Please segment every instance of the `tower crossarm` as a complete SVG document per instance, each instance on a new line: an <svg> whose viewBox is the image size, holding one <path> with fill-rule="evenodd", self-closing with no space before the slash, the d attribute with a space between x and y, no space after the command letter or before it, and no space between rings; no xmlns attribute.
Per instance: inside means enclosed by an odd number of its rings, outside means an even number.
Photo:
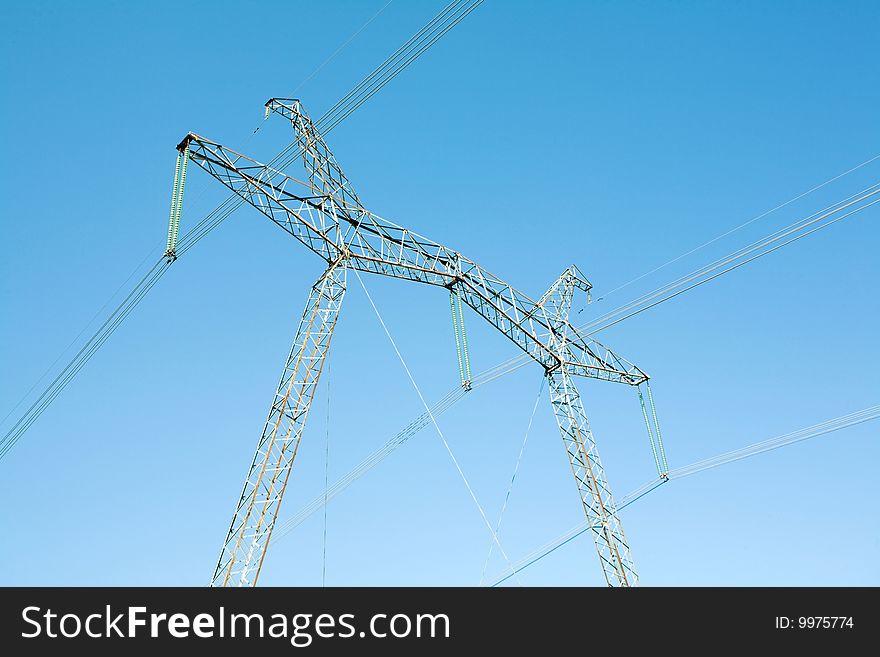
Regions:
<svg viewBox="0 0 880 657"><path fill-rule="evenodd" d="M258 210L291 235L329 263L335 262L341 256L344 237L340 235L340 222L324 209L329 197L307 182L294 178L194 133L189 133L177 147L180 152L188 152L190 160L196 164Z"/></svg>
<svg viewBox="0 0 880 657"><path fill-rule="evenodd" d="M582 376L623 383L636 386L648 380L649 376L637 366L603 344L592 338L566 321L568 325L567 332L566 351L567 357L564 363L565 368L573 375Z"/></svg>
<svg viewBox="0 0 880 657"><path fill-rule="evenodd" d="M592 285L576 265L571 265L563 271L536 303L530 314L542 316L551 327L558 326L561 321L566 328L566 340L562 342L565 346L565 366L571 374L603 378L606 373L612 378L619 377L626 383L637 385L649 377L635 365L569 323L569 313L575 289L586 292L588 300ZM593 367L597 363L601 363L607 370ZM559 340L548 339L548 343L554 342L559 345ZM625 373L626 377L621 377L619 373Z"/></svg>
<svg viewBox="0 0 880 657"><path fill-rule="evenodd" d="M190 132L177 148L200 167L330 264L345 259L348 268L454 289L463 301L548 371L565 366L571 374L634 385L648 379L644 372L569 324L565 360L550 346L549 336L554 329L551 313L519 290L459 253L372 213L362 207L323 142L310 137L304 141L313 152L304 156L309 172L309 182L301 181L196 134Z"/></svg>

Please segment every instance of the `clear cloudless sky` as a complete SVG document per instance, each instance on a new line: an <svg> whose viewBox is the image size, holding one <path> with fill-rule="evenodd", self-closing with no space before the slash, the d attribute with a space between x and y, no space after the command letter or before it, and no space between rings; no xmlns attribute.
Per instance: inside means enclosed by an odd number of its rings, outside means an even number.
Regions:
<svg viewBox="0 0 880 657"><path fill-rule="evenodd" d="M370 209L460 251L536 298L568 264L577 263L593 282L596 296L880 153L880 5L876 2L505 2L489 0L327 138L338 159ZM267 97L289 95L386 1L153 2L3 2L0 11L3 257L0 261L0 417L10 410L90 320L145 257L163 250L176 144L190 130L266 161L290 141L289 126L272 119L254 136ZM315 257L246 205L179 261L0 465L0 584L207 585L308 291L323 268ZM880 402L877 297L880 205L601 333L602 340L650 373L672 468ZM880 585L880 517L877 510L878 424L868 423L668 484L623 510L622 519L644 585ZM491 539L438 436L428 427L330 504L327 515L326 584L476 585ZM328 434L330 479L340 477L423 409L355 277L351 277L332 350L329 378L321 382L280 516L285 519L322 491ZM489 518L498 516L542 378L532 365L473 392L438 420ZM544 389L501 532L506 553L514 561L584 519ZM428 401L438 398L458 383L453 336L445 291L368 276L364 279ZM337 56L295 92L316 118L440 9L441 1L394 1ZM656 475L634 389L585 379L580 386L613 491L620 497ZM880 180L880 160L591 306L577 300L580 323ZM270 549L260 582L269 585L320 585L323 517L318 513ZM520 574L525 585L598 585L603 582L592 542L586 534ZM516 348L471 312L467 317L474 372L516 355ZM218 183L191 166L182 223L184 232L225 197ZM488 575L503 571L504 560L495 554ZM27 403L3 423L5 432Z"/></svg>

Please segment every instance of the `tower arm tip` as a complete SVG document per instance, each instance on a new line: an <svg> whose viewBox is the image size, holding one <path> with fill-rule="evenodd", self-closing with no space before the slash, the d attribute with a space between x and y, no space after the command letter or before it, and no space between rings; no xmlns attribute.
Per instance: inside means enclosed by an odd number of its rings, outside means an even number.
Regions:
<svg viewBox="0 0 880 657"><path fill-rule="evenodd" d="M187 149L192 142L197 140L205 142L209 141L204 139L190 131L176 147L176 150L182 152Z"/></svg>

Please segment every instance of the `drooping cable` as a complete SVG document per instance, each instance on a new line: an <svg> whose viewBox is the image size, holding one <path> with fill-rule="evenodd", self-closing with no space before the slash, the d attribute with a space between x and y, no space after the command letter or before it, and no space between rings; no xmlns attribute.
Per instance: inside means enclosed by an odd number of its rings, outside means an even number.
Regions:
<svg viewBox="0 0 880 657"><path fill-rule="evenodd" d="M703 460L669 471L668 480L683 478L711 468L730 463L812 438L834 432L852 426L880 418L880 404L856 412L828 420L811 426ZM578 525L533 551L515 563L506 573L495 580L492 586L497 586L591 529L590 525L585 522ZM644 484L621 499L619 509L630 505L668 481L658 478Z"/></svg>
<svg viewBox="0 0 880 657"><path fill-rule="evenodd" d="M30 387L0 421L0 427L20 407L36 388L51 372L58 363L80 339L86 331L119 294L150 258L155 257L160 248L156 247L149 253L143 259L117 288L102 306L97 310L74 338L68 344L56 358L34 382ZM141 282L149 276L149 272L142 277Z"/></svg>
<svg viewBox="0 0 880 657"><path fill-rule="evenodd" d="M304 79L303 79L291 93L290 96L294 97L299 90L316 76L349 45L371 24L395 1L393 0L388 0L377 11L339 46L318 66Z"/></svg>
<svg viewBox="0 0 880 657"><path fill-rule="evenodd" d="M412 436L415 432L407 434L404 440L393 439L368 459L369 465L363 464L350 473L352 478L338 482L340 488L334 488L331 497L344 489ZM473 385L477 387L514 371L525 365L531 360L527 354L520 354L509 359L475 377ZM879 186L874 185L859 193L848 197L780 231L775 232L758 242L765 242L805 222L822 215L853 200L864 196L866 192L870 194ZM320 502L314 502L303 508L298 514L287 521L279 537L288 534L308 516L320 507ZM608 327L589 323L578 328L594 333ZM746 263L740 262L734 266L715 272L711 278L716 278ZM659 460L663 470L668 470L661 441L660 445ZM713 268L713 262L696 271L698 272L707 271ZM734 255L748 251L752 248L752 244L737 251ZM653 305L659 304L674 297L670 296L656 301ZM786 245L795 240L790 240L782 244L777 244L774 250ZM429 417L425 414L422 419L424 423L420 427L426 426ZM674 286L678 281L669 284L659 289L663 290ZM673 296L680 294L697 285L677 291ZM459 397L450 402L450 406L458 401ZM704 279L699 284L707 282L712 279ZM846 217L839 216L834 219L839 220ZM648 389L649 398L653 393ZM861 209L869 206L865 205L859 208ZM641 310L632 314L638 314ZM651 405L653 410L653 401Z"/></svg>
<svg viewBox="0 0 880 657"><path fill-rule="evenodd" d="M402 61L398 63L389 75L377 83L376 87L368 92L355 97L353 104L338 115L329 120L326 130L331 130L356 110L374 94L380 90L414 61L478 7L484 0L477 0L473 2L463 4L459 13L457 8L451 15L449 22L443 25L441 29L427 38L416 46L410 54Z"/></svg>
<svg viewBox="0 0 880 657"><path fill-rule="evenodd" d="M590 525L585 522L578 525L533 551L515 563L508 573L495 580L490 587L495 587L516 576L525 569L549 555L591 529ZM668 480L663 479L653 482L648 486L643 487L621 499L618 508L618 512Z"/></svg>
<svg viewBox="0 0 880 657"><path fill-rule="evenodd" d="M329 484L330 430L331 404L331 393L330 378L331 370L329 357L328 356L327 369L327 381L326 388L327 398L325 442L324 494L323 507L323 528L322 551L322 587L326 587L327 534L327 516Z"/></svg>
<svg viewBox="0 0 880 657"><path fill-rule="evenodd" d="M483 0L463 2L456 0L447 5L424 27L377 67L315 122L316 128L324 135L330 132L405 69L481 4ZM229 217L245 201L238 196L232 194L216 209L195 226L181 240L180 254L193 246ZM302 150L296 148L296 143L292 142L268 162L268 166L282 170L302 156Z"/></svg>
<svg viewBox="0 0 880 657"><path fill-rule="evenodd" d="M670 479L677 479L692 475L718 466L733 462L831 432L876 419L880 416L880 404L799 430L731 451L681 467L673 469L669 472Z"/></svg>
<svg viewBox="0 0 880 657"><path fill-rule="evenodd" d="M330 486L328 499L332 499L370 471L397 449L430 424L430 414L425 410L402 430L365 458L345 475ZM436 417L445 412L465 396L468 392L508 374L524 366L529 361L521 361L518 357L509 359L482 372L473 378L469 387L458 385L453 388L431 406L431 413ZM317 496L296 513L279 524L273 532L272 543L278 541L290 533L310 516L321 509L324 502L323 496Z"/></svg>
<svg viewBox="0 0 880 657"><path fill-rule="evenodd" d="M313 514L322 509L323 505L330 501L367 473L430 423L430 415L424 411L401 431L369 455L342 477L329 486L326 495L319 495L290 517L286 519L275 528L271 541L272 545L289 534ZM436 402L431 408L433 414L438 417L468 392L459 385L452 391Z"/></svg>
<svg viewBox="0 0 880 657"><path fill-rule="evenodd" d="M516 479L531 430L534 418L543 393L545 378L542 377L538 392L529 419L522 443L520 447L513 472L505 494L504 500L495 527L495 531L496 535L500 535L501 526L514 484ZM487 555L481 573L479 585L482 586L485 579L486 572L494 549L494 543L490 543Z"/></svg>
<svg viewBox="0 0 880 657"><path fill-rule="evenodd" d="M748 245L730 254L607 313L580 327L582 331L592 334L606 329L629 318L730 272L868 208L880 202L880 182L828 207Z"/></svg>
<svg viewBox="0 0 880 657"><path fill-rule="evenodd" d="M195 226L181 239L180 244L181 248L178 250L181 254L190 248L196 243L200 240L211 231L215 227L231 214L242 202L240 198L235 196L230 196L219 206L200 222ZM632 316L657 305L674 297L688 290L703 284L727 272L737 268L743 264L746 264L743 262L722 271L715 275L704 280L698 282L688 287L666 297L665 297L658 301L650 304L635 311L615 321L608 324L595 329L592 332L598 331L620 322L627 318ZM471 11L480 3L478 2L471 5L469 9L466 10L466 13L461 14L457 19L456 17L456 22L451 26L453 26ZM437 39L434 39L427 42L428 45L423 49L418 52L417 56L421 54L426 48L435 43ZM4 437L2 445L5 445L5 441L10 438L12 432L16 430L14 429ZM767 254L763 253L745 262L747 262L762 256ZM152 286L156 283L154 281L146 287L148 291ZM796 240L801 238L799 237L791 240L780 246L782 246ZM7 449L4 451L0 451L0 458L9 450ZM410 59L405 61L404 67L410 63L413 59ZM859 209L844 216L849 216L857 211L865 208L859 208ZM403 68L398 68L394 74L395 76ZM356 105L351 111L358 108L362 102ZM386 82L383 82L380 87L377 88L376 91L387 83L387 79ZM843 172L845 173L833 178L836 179L849 172ZM827 224L819 227L816 230L826 227ZM79 369L75 367L75 372L79 372ZM128 313L123 313L123 319ZM18 403L15 408L17 408L22 402ZM459 3L450 3L453 5L457 5ZM28 428L32 422L27 423ZM443 32L439 35L445 34L447 32ZM856 169L860 167L855 167L851 171ZM139 298L144 298L142 294ZM103 344L103 341L100 341L100 344ZM38 412L41 413L42 409ZM349 116L346 113L345 116ZM49 392L47 390L43 392ZM17 440L17 436L16 438L13 440ZM44 378L45 374L42 378L40 379ZM164 270L161 272L164 273ZM273 162L275 161L273 158ZM115 325L114 328L115 331Z"/></svg>
<svg viewBox="0 0 880 657"><path fill-rule="evenodd" d="M468 479L461 467L422 393L409 368L362 279L358 270L354 269L359 282L368 300L410 381L420 400L457 471L491 536L493 541L508 564L510 564L510 560L491 524Z"/></svg>
<svg viewBox="0 0 880 657"><path fill-rule="evenodd" d="M0 461L4 458L21 437L49 406L124 320L135 308L168 268L169 264L163 260L156 263L83 346L74 357L44 390L0 440Z"/></svg>
<svg viewBox="0 0 880 657"><path fill-rule="evenodd" d="M120 324L138 304L169 268L164 258L158 261L100 327L89 339L80 351L13 426L0 440L0 460L4 457L21 436L38 418ZM416 35L427 36L427 40L411 38L406 44L415 44L415 48L407 48L406 58L403 63L392 69L374 84L364 85L363 81L354 88L359 91L357 104L339 102L334 107L334 117L331 130L363 104L442 37L483 1L464 4L464 13L453 14L453 22L441 22L436 15L429 24L435 28L427 31L423 28ZM178 242L176 252L178 257L190 249L233 213L245 201L236 195L230 195L183 235ZM13 413L46 375L45 373L31 388L25 396L9 413L7 417ZM460 3L456 1L447 6L438 16L448 16L450 11L457 8ZM270 161L270 165L279 161L293 148L292 144Z"/></svg>
<svg viewBox="0 0 880 657"><path fill-rule="evenodd" d="M614 315L619 311L613 311L604 317L610 317L616 321L604 325L595 321L581 326L580 330L595 333L623 320L677 296L687 291L725 274L772 251L762 251L758 254L717 271L717 262L732 262L730 257L711 263L696 272L710 272L712 276L693 282L693 276L685 277L660 288L662 290L672 289L672 294L655 299L656 295L651 295L652 305L640 309L626 305L623 309L632 311L625 317L615 319ZM844 206L850 207L853 202L858 202L876 193L879 185L873 185L830 206L762 239L735 252L733 256L745 253L754 253L755 244L768 243L780 235L784 234L788 235L799 226L818 217L831 215L835 209ZM481 385L516 370L528 363L530 359L527 354L520 354L498 365L496 374L490 374L492 368L475 379L476 385ZM772 250L777 250L811 233L800 233L795 237L774 246ZM659 455L663 470L668 470L661 441ZM691 285L683 289L673 290L682 281L691 282ZM853 212L832 217L832 221L839 221L854 213ZM858 206L859 210L864 209L877 202L876 201ZM811 232L827 225L827 223L814 228ZM652 392L648 389L649 397Z"/></svg>
<svg viewBox="0 0 880 657"><path fill-rule="evenodd" d="M596 299L597 302L606 299L611 295L648 276L680 260L768 216L850 174L880 159L880 153L846 170L775 206L697 246L613 288Z"/></svg>

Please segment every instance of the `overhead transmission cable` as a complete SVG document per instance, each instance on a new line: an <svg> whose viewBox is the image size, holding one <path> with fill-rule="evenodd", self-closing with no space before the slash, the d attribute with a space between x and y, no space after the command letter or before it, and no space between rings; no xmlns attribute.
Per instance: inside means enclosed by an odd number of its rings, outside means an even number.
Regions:
<svg viewBox="0 0 880 657"><path fill-rule="evenodd" d="M671 299L684 292L702 285L740 267L836 223L880 202L880 182L771 234L703 267L662 286L579 327L589 335L608 328L646 310Z"/></svg>
<svg viewBox="0 0 880 657"><path fill-rule="evenodd" d="M4 456L18 439L45 409L69 381L91 357L121 322L131 311L167 269L167 265L159 270L158 274L154 274L155 265L138 284L126 300L133 299L135 300L126 307L124 302L114 312L108 320L97 333L93 336L80 353L85 353L84 359L80 363L76 364L79 354L75 358L56 379L37 401L34 405L32 410L37 409L33 415L30 411L22 418L10 432L5 435L2 442L0 442L0 459ZM180 253L182 253L199 241L209 232L231 214L232 211L241 204L241 199L235 196L230 196L205 218L184 235L181 241L181 248ZM342 120L361 105L374 93L383 87L392 78L389 78L384 81L371 93L362 99L357 104L342 111L342 118L335 117L330 129L336 126ZM708 279L704 280L679 291L672 295L655 302L647 307L652 307L687 290L702 284L745 263L743 262L734 266L724 270ZM877 158L876 157L843 173L791 200L796 200L834 180L835 180L861 167ZM518 357L506 362L514 365L508 371L516 369L527 361L524 357ZM440 36L444 34L459 21L477 6L481 2L471 3L471 7L450 26L445 29ZM431 41L418 52L417 56L435 42L440 37L438 36ZM595 332L623 320L619 319L611 324L595 328L590 332ZM403 67L396 69L395 75L405 68L414 58L405 61ZM109 330L99 338L99 335L104 326L110 326ZM291 149L291 145L272 160L274 161L283 154ZM629 317L648 308L643 308L632 313L626 316ZM848 216L864 208L860 208L844 216ZM57 381L61 381L60 386L53 389ZM454 3L449 4L446 9L460 3ZM797 238L790 240L781 246L801 238ZM230 207L231 203L236 203L235 207ZM817 230L825 227L825 225L821 225ZM447 10L443 10L440 15L444 14ZM792 201L790 201L783 204L780 208ZM451 403L455 403L458 399L454 399ZM87 348L92 344L94 348ZM748 261L755 259L751 257ZM504 375L505 371L499 375ZM295 156L289 160L295 159Z"/></svg>
<svg viewBox="0 0 880 657"><path fill-rule="evenodd" d="M395 0L387 0L364 24L352 34L329 56L310 74L303 80L299 84L291 93L292 97L305 85L310 81L333 60L377 18L381 15Z"/></svg>
<svg viewBox="0 0 880 657"><path fill-rule="evenodd" d="M329 500L335 497L430 423L430 417L425 412L398 434L372 453L346 475L331 486ZM528 354L520 354L506 360L476 376L471 387L476 388L516 370L530 362ZM759 243L768 243L777 236L816 217L828 213L829 209L837 208L873 192L879 185L874 185L789 226L737 251L733 255L752 251L752 245ZM286 520L276 529L272 541L280 540L291 532L313 513L321 508L321 498L312 501ZM659 295L654 293L645 296L655 306L712 279L707 278L684 289L676 290L674 286L696 280L692 274L659 288L660 292L669 289L675 293L654 301ZM432 407L438 415L447 410L465 396L466 392L460 385L451 390ZM636 305L628 304L599 318L614 318L622 312L632 311L627 317L643 312ZM578 328L591 334L602 330L613 324L603 325L600 321L595 320ZM717 262L735 262L729 256L698 269L697 273L714 271ZM725 274L754 259L751 259L715 272L712 278ZM782 245L776 245L775 250L796 240L792 239ZM853 213L836 217L833 222L849 216ZM866 204L857 209L866 209ZM808 232L796 238L804 237Z"/></svg>
<svg viewBox="0 0 880 657"><path fill-rule="evenodd" d="M856 412L835 418L795 431L671 470L668 476L669 480L682 478L713 468L740 460L859 424L880 418L880 405L875 405ZM497 586L554 552L590 529L590 525L585 522L574 527L523 557L505 574L496 579L491 586ZM661 479L656 479L641 486L620 500L619 508L621 509L636 501L665 482Z"/></svg>
<svg viewBox="0 0 880 657"><path fill-rule="evenodd" d="M324 489L323 518L322 557L322 587L326 586L327 533L327 503L329 484L330 430L331 406L331 366L328 356L327 371L327 382L326 386L327 390L327 400L325 438Z"/></svg>
<svg viewBox="0 0 880 657"><path fill-rule="evenodd" d="M826 180L795 196L718 235L699 245L686 251L643 273L609 290L596 299L597 302L605 299L609 296L682 259L697 252L714 243L768 216L850 174L880 159L880 153Z"/></svg>
<svg viewBox="0 0 880 657"><path fill-rule="evenodd" d="M357 278L367 298L398 358L421 402L457 471L466 489L475 505L495 544L507 563L510 564L510 560L484 510L460 464L439 425L430 407L427 403L419 387L378 309L363 281L358 270L354 269Z"/></svg>
<svg viewBox="0 0 880 657"><path fill-rule="evenodd" d="M52 402L138 304L168 269L169 265L163 257L144 275L127 296L37 399L0 440L0 460L4 456ZM457 0L448 5L413 37L374 71L368 78L357 85L345 98L356 92L356 100L336 103L328 113L332 112L332 121L325 132L335 127L400 73L479 5L483 0L463 3ZM183 235L178 242L177 255L182 255L231 215L245 201L236 195L230 195ZM291 143L269 163L276 163L290 153L294 147ZM284 167L301 154L298 153L285 160ZM388 69L387 64L394 57L395 65ZM378 70L384 71L379 77L375 75Z"/></svg>
<svg viewBox="0 0 880 657"><path fill-rule="evenodd" d="M722 465L740 460L814 437L876 419L880 416L880 404L853 413L819 423L815 425L744 447L673 469L669 474L670 479L676 479L688 476Z"/></svg>
<svg viewBox="0 0 880 657"><path fill-rule="evenodd" d="M472 0L465 2L456 0L447 5L425 26L378 66L364 79L315 121L315 126L322 135L330 132L405 69L481 4L484 0ZM197 224L181 239L180 254L186 252L226 219L246 201L240 197L232 194L216 209ZM302 156L302 150L297 148L297 144L293 141L268 162L268 166L282 170Z"/></svg>
<svg viewBox="0 0 880 657"><path fill-rule="evenodd" d="M500 535L501 524L503 520L522 460L523 455L530 435L535 415L543 393L545 378L541 377L541 383L528 422L522 443L520 447L513 472L505 494L503 502L495 528L496 535ZM482 586L485 579L486 572L494 549L494 543L490 543L488 551L481 573L479 585Z"/></svg>
<svg viewBox="0 0 880 657"><path fill-rule="evenodd" d="M233 211L243 203L243 200L234 195L231 195L184 235L179 242L178 254L182 254L202 239L218 225L228 217ZM481 3L482 0L479 2L474 2L467 5L462 13L453 15L454 21L447 24L441 24L440 28L434 32L428 32L433 36L427 40L416 42L411 39L409 43L419 43L416 47L417 53L415 56L403 61L403 65L394 69L391 77L385 78L378 87L362 99L356 106L347 108L344 112L344 116L348 116L368 98L377 91L407 66L414 58L418 56L434 43ZM0 460L8 451L10 443L14 444L23 432L27 430L36 418L44 411L48 404L43 405L35 403L34 409L28 411L25 416L21 417L14 427L8 431L0 441ZM143 289L143 293L137 293L133 295L134 300L130 308L124 309L120 308L114 311L114 316L117 312L120 318L119 322L111 323L112 329L109 329L110 334L118 325L132 310L152 287L167 269L167 267L163 267L156 278L151 278L153 275L153 270L149 271L134 288L133 292L138 292ZM49 398L49 404L56 397L60 390L53 392L54 382L42 393L41 398ZM449 9L460 5L457 1L447 5L428 25L434 25L438 17L447 16ZM78 354L68 365L65 369L65 371L69 370L73 373L70 379L81 369L81 365L77 367L76 360L81 357ZM109 333L102 338L98 335L104 326L90 338L89 345L93 341L100 346L109 337ZM686 290L681 290L680 292L663 299L645 308L636 311L626 316L629 317L643 311L679 294ZM293 146L289 146L270 162L274 162L288 152ZM62 379L61 390L67 383L70 378ZM691 289L712 279L708 279L686 289ZM87 361L95 351L90 351L88 356L83 356ZM836 180L849 172L845 172L833 178ZM600 328L596 328L593 332L607 328L607 325ZM35 417L29 416L32 411L36 413ZM861 165L851 169L850 172L858 169ZM335 127L341 119L339 119L332 125ZM424 31L424 29L415 36L421 35ZM616 324L623 319L613 322ZM21 426L25 428L20 431ZM727 270L720 273L726 273ZM383 68L381 64L379 68ZM20 405L20 401L16 406Z"/></svg>
<svg viewBox="0 0 880 657"><path fill-rule="evenodd" d="M403 429L366 457L346 474L328 487L326 502L333 499L366 474L397 449L431 423L431 415L438 417L462 399L469 390L461 385L457 385L430 406L430 414L426 409ZM294 514L282 522L274 529L271 544L279 541L299 526L310 516L321 509L326 497L322 494L313 499ZM524 366L527 362L515 357L488 369L474 377L470 382L470 390L475 389Z"/></svg>
<svg viewBox="0 0 880 657"><path fill-rule="evenodd" d="M164 261L158 261L115 309L99 328L81 348L74 357L44 390L0 440L0 459L4 458L22 436L93 356L162 276L170 265Z"/></svg>
<svg viewBox="0 0 880 657"><path fill-rule="evenodd" d="M138 272L150 258L154 256L159 251L159 247L155 247L152 251L148 253L129 275L117 288L105 303L97 310L80 331L68 344L51 364L46 369L19 400L0 421L0 426L18 409L36 388L51 372L61 359L79 340L91 325L119 294L125 286Z"/></svg>

